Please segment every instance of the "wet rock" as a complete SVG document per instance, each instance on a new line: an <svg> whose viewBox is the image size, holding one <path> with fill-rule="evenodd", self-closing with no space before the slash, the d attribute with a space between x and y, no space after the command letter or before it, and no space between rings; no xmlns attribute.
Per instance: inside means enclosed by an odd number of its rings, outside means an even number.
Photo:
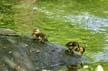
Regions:
<svg viewBox="0 0 108 71"><path fill-rule="evenodd" d="M82 56L83 57L75 55L72 56L65 54L65 50L67 50L62 46L55 44L49 43L51 42L46 42L43 44L44 43L39 43L38 40L33 40L31 37L23 36L18 35L15 31L8 29L0 29L0 67L1 65L0 70L3 71L41 71L43 69L47 69L51 70L56 69L62 66L69 65L74 65L82 63L86 63L88 61L86 57ZM13 34L16 35L18 36L13 36ZM3 31L8 31L6 32Z"/></svg>
<svg viewBox="0 0 108 71"><path fill-rule="evenodd" d="M17 33L13 30L6 28L0 28L0 35L5 35L3 36L8 35L18 35L18 33Z"/></svg>

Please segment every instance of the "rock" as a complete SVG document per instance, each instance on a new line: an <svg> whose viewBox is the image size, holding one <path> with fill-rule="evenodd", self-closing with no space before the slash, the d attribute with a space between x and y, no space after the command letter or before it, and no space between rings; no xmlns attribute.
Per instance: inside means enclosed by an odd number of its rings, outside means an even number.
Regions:
<svg viewBox="0 0 108 71"><path fill-rule="evenodd" d="M1 35L0 36L0 70L3 71L41 71L42 69L46 69L51 70L56 69L62 66L70 65L74 65L79 64L83 62L83 63L87 63L87 58L83 56L83 57L75 55L72 56L65 54L65 49L66 51L65 47L55 44L49 43L51 42L46 42L43 44L44 43L39 43L38 40L34 40L30 37L24 36L19 36L21 35L16 34L16 32L12 30L8 29L0 29L0 34L3 34ZM18 36L13 36L13 34L16 35L18 35ZM8 37L6 36L7 34L8 36ZM4 32L5 31L7 32Z"/></svg>
<svg viewBox="0 0 108 71"><path fill-rule="evenodd" d="M0 28L0 35L18 35L18 33L17 33L13 30L6 28Z"/></svg>

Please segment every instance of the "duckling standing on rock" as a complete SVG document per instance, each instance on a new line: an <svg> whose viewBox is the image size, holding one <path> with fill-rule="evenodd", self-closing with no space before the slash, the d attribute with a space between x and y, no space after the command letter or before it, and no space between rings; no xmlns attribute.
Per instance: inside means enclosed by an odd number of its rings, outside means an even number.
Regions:
<svg viewBox="0 0 108 71"><path fill-rule="evenodd" d="M65 46L69 49L65 51L67 53L65 54L71 55L75 55L82 56L85 51L85 48L84 48L80 46L79 47L79 43L74 41L69 41L68 44L67 42ZM77 65L67 65L67 67L68 71L77 71ZM83 67L83 64L81 62L80 66Z"/></svg>
<svg viewBox="0 0 108 71"><path fill-rule="evenodd" d="M65 46L69 49L65 51L67 52L66 53L70 55L76 54L79 55L83 55L84 51L85 53L85 48L84 48L80 46L79 47L79 43L74 41L69 41Z"/></svg>
<svg viewBox="0 0 108 71"><path fill-rule="evenodd" d="M40 30L36 28L36 29L33 30L32 35L34 40L38 40L39 42L43 43L47 41L48 41L47 37L44 33L40 32Z"/></svg>
<svg viewBox="0 0 108 71"><path fill-rule="evenodd" d="M67 42L65 46L69 49L65 51L67 52L66 53L70 55L71 55L75 54L76 50L77 52L79 48L79 43L74 41L69 41L68 44Z"/></svg>

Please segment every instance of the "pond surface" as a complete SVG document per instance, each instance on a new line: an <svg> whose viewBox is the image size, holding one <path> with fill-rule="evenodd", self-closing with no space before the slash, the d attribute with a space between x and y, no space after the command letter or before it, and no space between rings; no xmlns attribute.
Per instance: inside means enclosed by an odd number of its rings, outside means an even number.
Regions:
<svg viewBox="0 0 108 71"><path fill-rule="evenodd" d="M105 35L105 45L104 43L105 46L103 48L103 52L95 53L90 53L93 54L93 58L95 62L103 61L108 62L108 52L107 54L108 50L108 18L102 18L94 16L91 15L85 12L84 15L79 15L77 16L73 15L75 16L71 15L65 16L64 17L66 20L66 22L71 22L72 24L77 23L82 25L85 29L89 29L103 34ZM106 27L107 28L102 28L102 27Z"/></svg>
<svg viewBox="0 0 108 71"><path fill-rule="evenodd" d="M80 42L84 43L85 49L86 47L86 53L85 51L84 56L87 56L89 60L88 66L90 63L91 68L93 68L95 69L98 64L102 64L100 65L104 66L105 70L108 71L108 51L108 1L104 0L97 0L99 1L93 0L82 0L84 1L78 0L55 0L49 1L51 0L41 0L39 4L32 7L32 11L34 16L33 17L34 24L32 25L38 26L43 30L48 33L49 37L50 35L49 40L52 42L57 42L64 45L65 43L71 39L73 40L74 39ZM91 71L89 70L84 70L87 71ZM90 70L93 71L95 70ZM61 71L63 71L62 69Z"/></svg>
<svg viewBox="0 0 108 71"><path fill-rule="evenodd" d="M85 25L83 26L87 29L90 29L96 31L103 30L104 31L108 31L105 29L101 29L101 27L108 27L108 18L101 18L94 16L90 15L89 13L85 12L84 15L73 16L73 15L64 16L65 19L68 19L65 21L72 22L73 25L73 23L77 23L83 25Z"/></svg>

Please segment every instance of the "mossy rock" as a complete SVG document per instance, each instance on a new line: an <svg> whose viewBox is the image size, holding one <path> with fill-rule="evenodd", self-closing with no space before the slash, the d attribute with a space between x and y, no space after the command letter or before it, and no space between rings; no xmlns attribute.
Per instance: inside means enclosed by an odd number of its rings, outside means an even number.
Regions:
<svg viewBox="0 0 108 71"><path fill-rule="evenodd" d="M57 44L54 44L49 42L41 43L37 41L39 40L33 40L32 37L22 36L21 35L17 36L13 36L13 34L16 35L16 32L12 30L8 29L0 29L0 34L3 34L2 36L0 35L0 59L1 57L0 62L0 70L3 71L41 71L43 69L49 69L51 70L56 69L63 66L70 65L74 65L82 63L82 62L85 63L88 61L86 57L75 55L71 56L66 54L65 52L66 48ZM8 37L4 35L9 35ZM4 32L5 30L5 34Z"/></svg>

